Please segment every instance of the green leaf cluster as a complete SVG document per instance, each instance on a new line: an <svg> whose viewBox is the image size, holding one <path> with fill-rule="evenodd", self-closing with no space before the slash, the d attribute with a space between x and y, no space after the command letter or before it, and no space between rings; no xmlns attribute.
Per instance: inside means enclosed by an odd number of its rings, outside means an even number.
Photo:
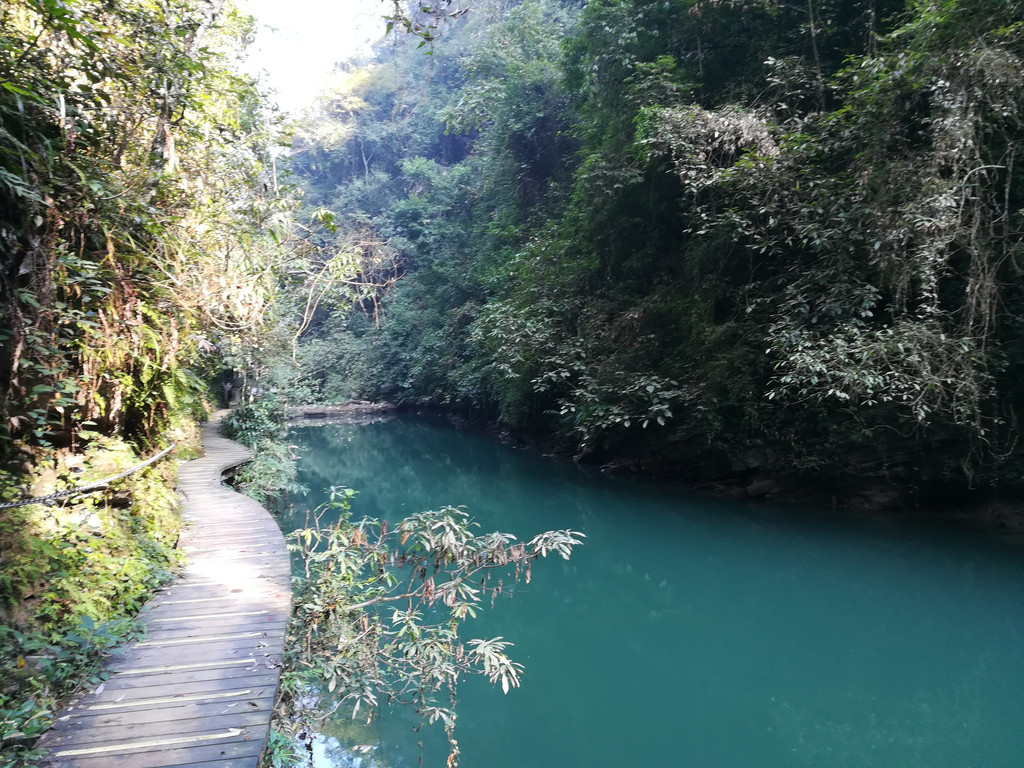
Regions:
<svg viewBox="0 0 1024 768"><path fill-rule="evenodd" d="M355 491L333 486L329 501L313 514L314 526L289 534L289 547L296 555L302 573L296 580L294 617L290 625L285 677L286 696L277 719L294 733L308 729L307 721L326 709L324 698L351 708L354 718L362 711L370 718L388 703L412 704L426 723L442 722L451 746L450 764L458 758L454 708L460 676L482 674L506 693L519 685L523 668L506 654L512 643L500 637L464 641L460 635L463 625L521 580L530 583L532 562L552 554L568 560L584 535L570 530L548 531L522 542L506 532L477 533L478 524L463 509L450 507L413 514L393 524L371 519L352 520L350 507Z"/></svg>
<svg viewBox="0 0 1024 768"><path fill-rule="evenodd" d="M462 412L601 461L623 458L704 480L752 471L740 457L759 452L757 470L855 479L866 471L914 487L926 483L1019 482L1020 262L1024 201L1019 164L1024 115L1022 9L1019 3L814 0L791 5L597 0L580 9L552 2L525 2L505 10L486 3L446 34L428 63L400 45L349 71L361 94L327 128L318 119L292 157L295 174L317 202L338 213L339 229L369 231L392 251L402 277L374 301L370 326L358 313L323 312L306 341L327 355L316 377L325 398L374 397ZM312 130L333 132L335 145L314 138Z"/></svg>

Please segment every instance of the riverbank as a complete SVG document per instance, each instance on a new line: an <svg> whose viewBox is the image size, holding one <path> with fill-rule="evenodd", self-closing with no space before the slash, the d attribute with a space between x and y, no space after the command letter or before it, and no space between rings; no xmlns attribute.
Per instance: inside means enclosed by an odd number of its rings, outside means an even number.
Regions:
<svg viewBox="0 0 1024 768"><path fill-rule="evenodd" d="M984 530L1024 535L1024 496L1016 489L970 488L966 476L961 484L948 479L924 481L914 475L913 460L904 455L887 458L867 455L850 456L848 471L816 474L808 470L800 471L774 463L771 450L747 451L732 457L669 443L664 454L632 452L574 455L557 441L520 435L496 423L477 420L441 408L405 407L386 402L355 400L340 404L294 406L287 411L290 423L308 424L370 423L393 414L408 413L441 417L456 428L484 432L503 443L569 459L611 474L630 475L663 480L724 498L758 500L771 503L828 508L859 516L930 517Z"/></svg>
<svg viewBox="0 0 1024 768"><path fill-rule="evenodd" d="M398 409L393 403L361 400L351 400L345 403L335 404L318 404L290 406L285 409L286 418L290 420L297 419L317 419L340 418L351 416L365 416L392 413Z"/></svg>
<svg viewBox="0 0 1024 768"><path fill-rule="evenodd" d="M729 457L713 450L673 443L656 443L665 449L663 453L634 451L608 452L579 456L556 441L518 434L496 423L477 421L441 408L388 408L389 412L409 412L443 417L456 428L483 431L501 442L561 457L601 469L604 473L644 477L665 481L724 498L834 509L854 516L897 518L926 517L998 533L1024 534L1024 493L1015 488L972 487L966 475L959 480L920 473L913 457L903 454L886 457L863 454L849 457L846 471L816 473L809 469L798 471L775 460L770 449L748 450Z"/></svg>

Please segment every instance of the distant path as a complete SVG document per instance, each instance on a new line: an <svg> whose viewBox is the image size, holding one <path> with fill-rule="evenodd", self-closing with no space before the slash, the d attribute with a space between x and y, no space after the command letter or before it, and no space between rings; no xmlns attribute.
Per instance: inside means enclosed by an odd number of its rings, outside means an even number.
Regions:
<svg viewBox="0 0 1024 768"><path fill-rule="evenodd" d="M367 416L393 413L397 409L394 404L386 402L376 402L360 400L351 400L341 404L295 405L286 408L286 415L291 419L312 418L317 419L350 416Z"/></svg>
<svg viewBox="0 0 1024 768"><path fill-rule="evenodd" d="M205 457L180 465L177 488L183 499L183 516L187 524L180 541L189 561L182 574L154 596L139 617L147 628L144 640L126 645L109 663L110 679L61 713L38 744L49 752L43 765L60 768L150 768L170 766L197 768L251 768L256 765L269 733L269 723L280 675L280 660L291 603L289 559L282 534L269 513L256 502L221 485L221 473L251 457L245 447L219 436L216 419L202 428Z"/></svg>

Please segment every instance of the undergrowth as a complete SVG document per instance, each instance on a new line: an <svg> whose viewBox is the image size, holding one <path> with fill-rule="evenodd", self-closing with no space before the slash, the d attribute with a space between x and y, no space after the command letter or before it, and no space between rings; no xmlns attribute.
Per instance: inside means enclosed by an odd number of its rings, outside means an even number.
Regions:
<svg viewBox="0 0 1024 768"><path fill-rule="evenodd" d="M284 409L275 395L267 393L251 403L241 405L234 409L223 422L223 431L226 437L236 440L253 450L253 459L238 469L233 479L234 488L269 508L290 493L305 493L306 489L296 481L296 451L284 438Z"/></svg>
<svg viewBox="0 0 1024 768"><path fill-rule="evenodd" d="M158 586L168 579L178 557L175 549L180 525L177 500L173 492L175 462L165 460L117 482L101 492L74 497L52 506L33 505L0 511L0 663L5 671L0 686L0 768L32 765L38 756L33 744L65 701L78 691L101 682L100 666L110 648L140 631L132 618ZM93 482L131 467L140 460L128 444L116 439L91 434L88 446L79 453L43 452L31 457L34 469L25 474L21 466L0 470L0 501L45 494Z"/></svg>

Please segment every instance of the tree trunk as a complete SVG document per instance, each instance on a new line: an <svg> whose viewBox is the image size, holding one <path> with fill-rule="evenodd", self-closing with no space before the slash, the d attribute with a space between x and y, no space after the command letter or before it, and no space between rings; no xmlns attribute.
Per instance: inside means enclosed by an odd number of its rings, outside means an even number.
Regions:
<svg viewBox="0 0 1024 768"><path fill-rule="evenodd" d="M147 186L152 194L161 175L172 169L174 157L174 147L171 118L186 92L190 75L185 72L180 72L176 80L167 80L150 151L150 177ZM187 41L184 55L190 59L195 59L202 46L205 36L218 20L226 4L226 0L206 0L207 9L199 24Z"/></svg>
<svg viewBox="0 0 1024 768"><path fill-rule="evenodd" d="M813 0L807 0L807 6L809 30L810 37L815 66L817 85L819 104L819 108L823 113L826 108L825 90L823 74L820 55L817 38L816 17L814 9Z"/></svg>

